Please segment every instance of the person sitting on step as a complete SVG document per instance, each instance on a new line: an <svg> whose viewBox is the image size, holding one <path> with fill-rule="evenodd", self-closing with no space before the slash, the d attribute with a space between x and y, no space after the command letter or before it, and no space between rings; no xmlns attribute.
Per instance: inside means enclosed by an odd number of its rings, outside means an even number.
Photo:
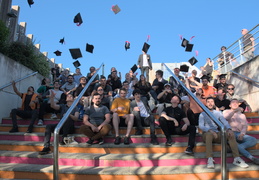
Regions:
<svg viewBox="0 0 259 180"><path fill-rule="evenodd" d="M93 104L86 108L83 120L84 125L80 126L80 131L81 133L86 135L90 139L86 142L89 146L93 144L95 140L99 141L99 145L104 143L104 136L105 136L110 132L111 128L112 128L110 124L109 124L111 120L110 117L110 113L109 109L105 106L101 104L101 95L97 93L92 96L92 100Z"/></svg>
<svg viewBox="0 0 259 180"><path fill-rule="evenodd" d="M214 162L213 157L212 144L213 142L218 143L222 142L221 141L221 133L218 129L218 125L204 112L202 112L199 117L199 129L202 130L202 137L206 147L206 156L208 159L207 164L207 168L212 169L214 168ZM249 166L240 158L239 154L238 147L234 133L231 128L229 124L223 116L221 111L219 111L215 110L216 106L215 105L214 98L209 96L206 100L206 105L207 107L215 117L217 119L227 128L226 137L227 135L227 140L232 151L232 156L233 154L234 158L233 164L240 167L245 168Z"/></svg>
<svg viewBox="0 0 259 180"><path fill-rule="evenodd" d="M77 121L79 117L79 110L77 106L75 106L73 110L71 112L63 126L60 131L60 134L64 134L62 136L62 140L59 144L63 145L65 144L63 140L64 138L68 136L68 134L70 134L74 133L75 128L74 123L74 121ZM54 91L51 91L49 96L50 100L51 108L56 109L54 110L59 110L61 114L61 117L64 117L63 116L71 106L72 105L74 101L74 97L72 94L68 94L66 97L66 104L57 104L55 101L55 96L56 98ZM39 153L39 155L44 155L50 153L51 149L50 150L50 145L51 133L53 133L55 129L58 124L48 124L46 127L45 131L44 144L44 148Z"/></svg>
<svg viewBox="0 0 259 180"><path fill-rule="evenodd" d="M28 87L27 92L28 93L23 93L19 92L16 86L16 84L13 80L12 84L14 92L20 97L22 98L22 105L21 109L12 109L11 114L12 122L13 126L11 130L9 131L10 133L17 132L18 132L17 117L15 116L18 116L22 118L31 118L30 124L27 131L25 132L30 133L32 133L32 131L34 123L38 116L38 112L37 108L38 102L38 97L37 99L38 94L34 92L34 88L32 86Z"/></svg>
<svg viewBox="0 0 259 180"><path fill-rule="evenodd" d="M257 144L257 140L255 137L247 135L247 131L248 125L246 117L242 112L242 108L240 107L239 106L239 100L237 99L232 99L230 103L230 107L231 109L224 110L223 113L224 118L228 121L233 131L236 138L236 140L238 144L238 149L241 154L252 161L254 163L258 165L259 165L259 158L257 158L252 155L246 149L254 146Z"/></svg>
<svg viewBox="0 0 259 180"><path fill-rule="evenodd" d="M137 126L137 130L135 134L136 135L142 135L143 133L143 126L150 126L150 130L151 142L153 145L158 145L159 143L155 134L155 125L154 121L155 121L154 117L151 113L151 111L146 100L142 99L141 98L141 92L138 88L133 91L133 95L135 99L131 101L130 106L131 112L134 116L135 122Z"/></svg>
<svg viewBox="0 0 259 180"><path fill-rule="evenodd" d="M171 100L172 105L164 109L159 119L161 129L162 129L165 135L167 140L166 142L166 146L172 146L173 142L172 143L171 135L184 135L189 134L188 146L185 152L187 154L192 155L193 153L193 149L195 145L196 129L195 125L190 125L190 123L184 112L178 105L180 104L181 100L180 96L176 95L174 95Z"/></svg>

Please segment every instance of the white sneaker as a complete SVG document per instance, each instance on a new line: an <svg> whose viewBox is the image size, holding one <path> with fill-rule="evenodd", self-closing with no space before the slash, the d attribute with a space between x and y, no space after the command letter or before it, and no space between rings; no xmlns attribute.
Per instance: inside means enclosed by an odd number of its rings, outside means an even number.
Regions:
<svg viewBox="0 0 259 180"><path fill-rule="evenodd" d="M212 157L209 157L207 163L207 168L210 169L214 169L214 161Z"/></svg>
<svg viewBox="0 0 259 180"><path fill-rule="evenodd" d="M56 114L52 114L51 117L51 119L57 119L57 115Z"/></svg>
<svg viewBox="0 0 259 180"><path fill-rule="evenodd" d="M245 163L245 161L239 157L235 157L237 158L234 158L233 164L240 167L245 168L249 167L249 165Z"/></svg>
<svg viewBox="0 0 259 180"><path fill-rule="evenodd" d="M43 120L39 119L37 126L38 124L38 126L42 126L43 124Z"/></svg>

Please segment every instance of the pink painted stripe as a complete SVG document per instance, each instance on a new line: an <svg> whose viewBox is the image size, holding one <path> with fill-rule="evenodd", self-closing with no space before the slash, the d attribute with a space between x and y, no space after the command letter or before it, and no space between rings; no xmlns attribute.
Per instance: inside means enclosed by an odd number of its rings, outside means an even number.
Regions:
<svg viewBox="0 0 259 180"><path fill-rule="evenodd" d="M30 124L30 120L26 119L18 119L17 121L18 125L28 125ZM45 120L44 123L44 125L51 124L56 124L60 121L58 120ZM10 119L3 119L2 122L2 124L12 124L12 120ZM78 121L76 122L75 123L76 126L81 126L82 124L82 122L80 121ZM33 124L36 125L37 125L38 122L37 121Z"/></svg>
<svg viewBox="0 0 259 180"><path fill-rule="evenodd" d="M259 123L259 118L247 118L248 123Z"/></svg>

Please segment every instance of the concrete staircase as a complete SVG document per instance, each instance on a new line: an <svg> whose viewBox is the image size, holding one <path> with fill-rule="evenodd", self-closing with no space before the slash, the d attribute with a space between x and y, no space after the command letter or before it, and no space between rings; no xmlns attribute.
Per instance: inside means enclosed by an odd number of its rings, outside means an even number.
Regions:
<svg viewBox="0 0 259 180"><path fill-rule="evenodd" d="M205 147L199 134L196 139L195 156L191 156L184 154L187 144L188 136L173 136L174 144L170 147L165 146L165 138L161 130L158 126L156 131L160 145L150 145L149 128L145 128L144 135L138 136L132 135L136 132L133 129L131 138L132 142L129 146L123 144L117 145L113 145L113 131L110 136L105 138L105 144L101 145L97 144L90 146L85 145L88 138L78 132L79 127L83 122L77 122L76 127L75 140L80 143L76 145L60 146L59 163L60 170L59 178L63 180L78 180L82 179L97 180L163 180L171 179L192 180L198 179L202 180L221 179L220 166L220 144L214 145L216 169L206 169L207 160L205 157ZM34 126L34 133L28 134L25 133L29 124L29 120L18 119L19 129L19 133L11 133L7 132L11 129L11 118L3 118L0 128L0 179L53 179L53 155L50 154L42 156L38 155L38 151L42 151L45 128L45 126ZM229 179L259 179L259 166L252 164L249 159L243 158L250 166L246 170L232 165L233 159L231 154L227 154L227 159L229 175ZM259 117L258 113L247 113L249 125L249 134L259 139ZM255 145L257 146L250 149L253 155L259 157L259 144ZM44 124L57 123L57 120L46 119ZM121 128L121 133L125 134L126 129Z"/></svg>

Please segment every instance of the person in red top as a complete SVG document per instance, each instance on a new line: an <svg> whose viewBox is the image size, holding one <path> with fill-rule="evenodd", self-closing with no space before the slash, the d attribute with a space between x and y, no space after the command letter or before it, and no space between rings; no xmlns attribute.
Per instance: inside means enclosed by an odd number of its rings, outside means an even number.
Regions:
<svg viewBox="0 0 259 180"><path fill-rule="evenodd" d="M32 131L34 123L38 116L38 112L37 108L38 102L38 94L36 93L34 93L34 88L31 86L28 87L27 92L28 93L23 93L19 92L16 86L16 84L13 80L12 84L14 92L20 97L22 98L22 105L20 109L12 109L11 114L13 127L12 128L9 132L11 133L16 132L18 132L17 117L18 116L25 119L27 118L31 118L31 121L27 131L27 133L32 133Z"/></svg>

